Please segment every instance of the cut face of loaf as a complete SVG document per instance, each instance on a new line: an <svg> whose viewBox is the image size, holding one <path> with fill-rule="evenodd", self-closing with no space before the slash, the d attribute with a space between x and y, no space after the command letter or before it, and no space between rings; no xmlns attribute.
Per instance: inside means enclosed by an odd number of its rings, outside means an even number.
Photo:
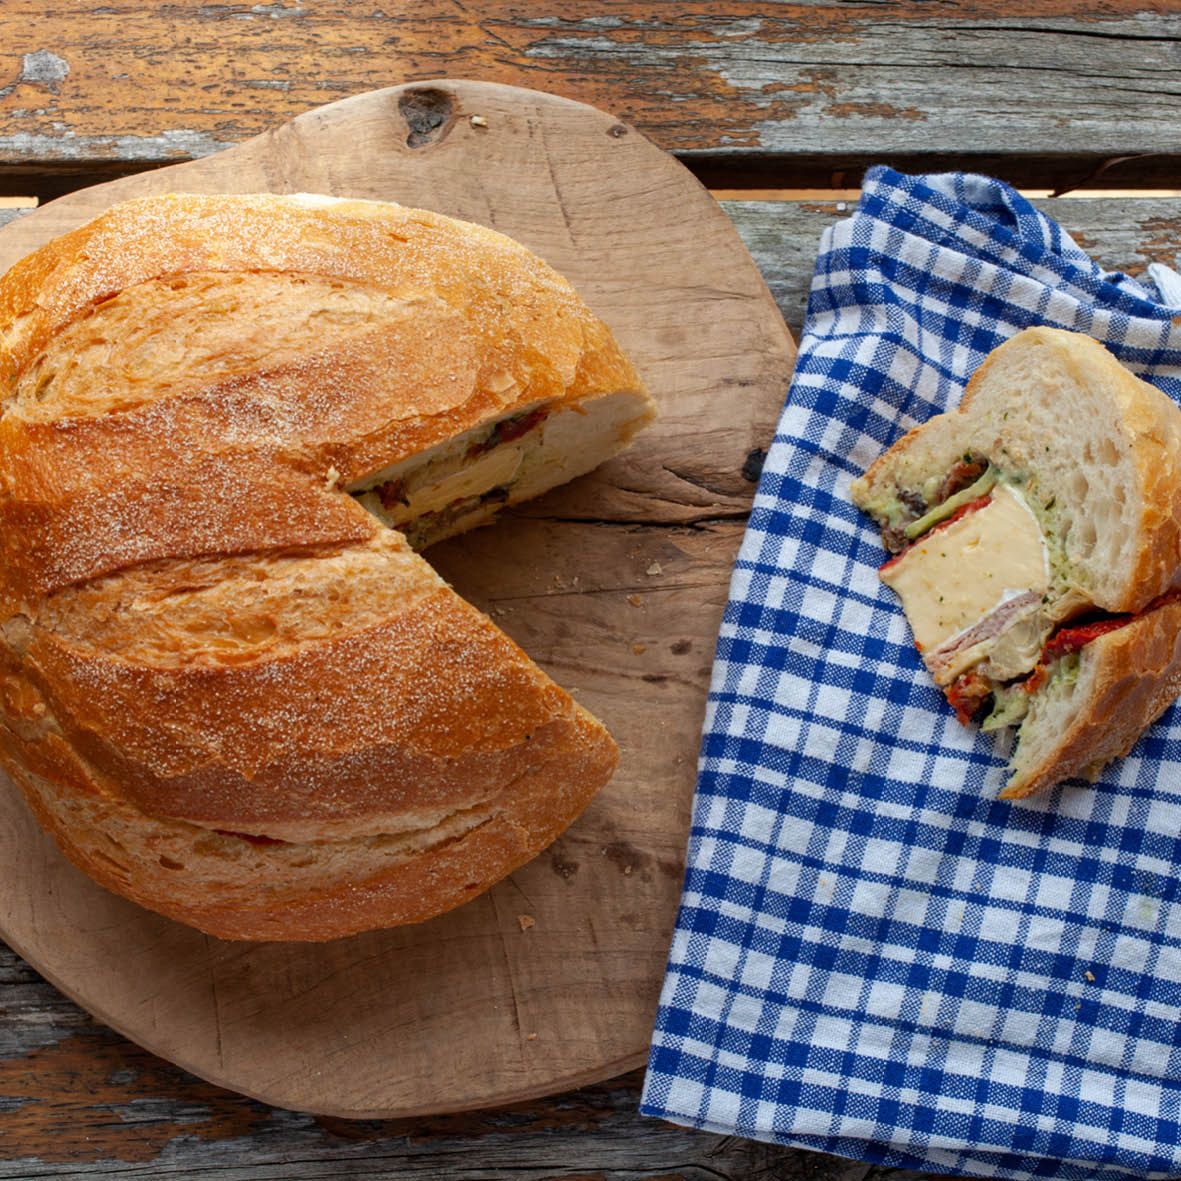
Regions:
<svg viewBox="0 0 1181 1181"><path fill-rule="evenodd" d="M0 646L0 757L64 852L101 883L141 903L226 938L324 938L425 918L478 894L541 849L574 819L611 773L618 755L609 735L485 618L459 599L412 550L486 521L498 510L587 471L615 453L653 416L651 399L609 332L558 274L503 235L434 214L381 203L267 196L173 196L128 202L27 257L0 280Z"/></svg>
<svg viewBox="0 0 1181 1181"><path fill-rule="evenodd" d="M648 418L637 414L636 395L628 391L600 396L581 405L537 404L479 426L371 476L351 488L365 507L390 527L403 532L414 549L421 549L491 520L501 508L525 501L596 468L626 445Z"/></svg>
<svg viewBox="0 0 1181 1181"><path fill-rule="evenodd" d="M1027 794L1121 754L1175 694L1172 665L1152 657L1143 665L1145 689L1132 695L1137 706L1124 712L1135 728L1117 727L1103 739L1094 721L1110 661L1101 654L1119 652L1125 678L1139 659L1132 637L1152 635L1176 617L1169 599L1181 568L1181 412L1162 392L1130 375L1100 344L1078 334L1039 327L1022 332L995 350L971 379L958 410L936 417L895 443L851 488L854 501L877 520L893 557L882 569L882 577L900 592L927 665L964 722L989 705L986 730L1023 722L1007 794Z"/></svg>

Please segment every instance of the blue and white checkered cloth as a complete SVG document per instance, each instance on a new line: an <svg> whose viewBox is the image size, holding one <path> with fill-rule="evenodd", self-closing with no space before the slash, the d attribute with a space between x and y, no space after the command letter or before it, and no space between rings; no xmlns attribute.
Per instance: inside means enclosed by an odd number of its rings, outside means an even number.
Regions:
<svg viewBox="0 0 1181 1181"><path fill-rule="evenodd" d="M868 173L857 212L823 234L795 375L737 563L717 648L682 901L655 1031L642 1111L676 1122L894 1165L1005 1178L1149 1178L1181 1175L1181 709L1174 708L1094 786L1067 785L1023 802L998 802L1008 747L959 724L921 665L900 607L876 575L884 556L875 527L848 501L849 482L906 429L957 402L966 378L996 344L1029 324L1078 329L1104 342L1126 365L1181 401L1181 279L1159 266L1144 283L1100 270L1059 227L1001 182L959 174L910 178L880 167Z"/></svg>

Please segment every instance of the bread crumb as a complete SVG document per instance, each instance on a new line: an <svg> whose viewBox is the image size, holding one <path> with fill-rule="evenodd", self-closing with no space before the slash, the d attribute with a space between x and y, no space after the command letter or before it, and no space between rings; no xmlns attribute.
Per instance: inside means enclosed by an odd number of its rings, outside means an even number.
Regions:
<svg viewBox="0 0 1181 1181"><path fill-rule="evenodd" d="M488 125L486 118L480 115L472 115L470 118L470 122L471 126L479 128L486 128Z"/></svg>
<svg viewBox="0 0 1181 1181"><path fill-rule="evenodd" d="M623 872L625 876L631 875L633 871L633 866L629 864L624 867Z"/></svg>
<svg viewBox="0 0 1181 1181"><path fill-rule="evenodd" d="M536 921L533 916L526 914L521 914L517 916L519 925L522 932L534 927Z"/></svg>
<svg viewBox="0 0 1181 1181"><path fill-rule="evenodd" d="M647 649L647 645L642 643L634 643L632 646L632 650L635 655L642 655Z"/></svg>
<svg viewBox="0 0 1181 1181"><path fill-rule="evenodd" d="M658 562L654 562L646 569L646 575L653 576L659 575L663 572L661 564Z"/></svg>
<svg viewBox="0 0 1181 1181"><path fill-rule="evenodd" d="M325 475L325 485L328 491L334 490L342 475L334 465L329 467Z"/></svg>
<svg viewBox="0 0 1181 1181"><path fill-rule="evenodd" d="M1094 974L1090 970L1085 970L1084 975L1088 982L1094 982L1096 978Z"/></svg>
<svg viewBox="0 0 1181 1181"><path fill-rule="evenodd" d="M527 1035L526 1040L531 1041L537 1040L538 1034L534 1032Z"/></svg>
<svg viewBox="0 0 1181 1181"><path fill-rule="evenodd" d="M627 602L634 607L639 607L642 603L642 597L637 594L629 594L626 599Z"/></svg>

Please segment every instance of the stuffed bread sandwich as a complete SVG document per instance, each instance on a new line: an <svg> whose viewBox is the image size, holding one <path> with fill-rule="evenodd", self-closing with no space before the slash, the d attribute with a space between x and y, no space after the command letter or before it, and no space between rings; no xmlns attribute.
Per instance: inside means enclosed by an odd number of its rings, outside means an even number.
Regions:
<svg viewBox="0 0 1181 1181"><path fill-rule="evenodd" d="M1025 796L1071 777L1093 778L1108 761L1127 753L1140 734L1181 692L1181 410L1159 390L1129 374L1103 346L1080 334L1032 327L995 349L971 378L958 410L935 417L901 439L852 484L852 500L877 521L890 556L879 575L899 596L923 661L964 724L979 714L984 731L1020 726L1004 797Z"/></svg>
<svg viewBox="0 0 1181 1181"><path fill-rule="evenodd" d="M474 897L553 841L611 776L619 753L604 727L539 670L491 621L459 598L415 551L592 468L622 448L652 416L652 400L610 333L562 277L520 245L484 228L396 205L315 196L169 196L128 201L27 256L0 280L0 760L68 857L108 889L225 938L321 939L424 919Z"/></svg>

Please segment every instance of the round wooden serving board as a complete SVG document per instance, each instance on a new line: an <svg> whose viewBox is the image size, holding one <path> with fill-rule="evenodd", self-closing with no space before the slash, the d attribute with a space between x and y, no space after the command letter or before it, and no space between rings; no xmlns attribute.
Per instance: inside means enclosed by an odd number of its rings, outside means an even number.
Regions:
<svg viewBox="0 0 1181 1181"><path fill-rule="evenodd" d="M102 185L60 199L0 230L0 268L125 197L164 192L307 191L392 200L479 222L517 238L562 271L612 328L651 386L662 416L626 455L495 525L427 552L439 571L610 727L623 750L620 771L583 817L552 848L487 894L435 921L321 945L218 942L106 893L71 868L38 829L10 784L0 791L0 934L68 996L125 1035L211 1081L284 1107L352 1117L402 1116L496 1105L568 1088L634 1067L646 1050L679 892L698 742L716 632L753 487L751 453L769 444L794 352L780 314L730 222L691 174L629 127L591 107L530 91L476 82L442 81L367 93L314 111L219 155Z"/></svg>

